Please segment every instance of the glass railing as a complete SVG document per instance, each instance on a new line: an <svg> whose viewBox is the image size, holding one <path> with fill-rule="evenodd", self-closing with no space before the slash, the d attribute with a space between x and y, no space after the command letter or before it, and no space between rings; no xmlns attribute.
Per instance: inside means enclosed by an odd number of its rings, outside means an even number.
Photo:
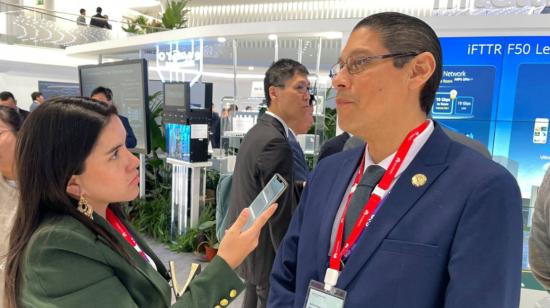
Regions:
<svg viewBox="0 0 550 308"><path fill-rule="evenodd" d="M54 48L63 48L74 45L90 43L101 41L128 37L133 34L122 31L121 22L108 20L113 29L93 27L88 25L79 25L76 21L77 15L75 15L9 4L0 1L0 43L13 44L20 44ZM87 17L85 21L89 24L91 18Z"/></svg>

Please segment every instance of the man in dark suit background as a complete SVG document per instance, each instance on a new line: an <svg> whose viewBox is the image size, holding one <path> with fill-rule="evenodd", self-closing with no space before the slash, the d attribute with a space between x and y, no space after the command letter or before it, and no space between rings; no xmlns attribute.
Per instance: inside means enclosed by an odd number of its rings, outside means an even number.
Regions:
<svg viewBox="0 0 550 308"><path fill-rule="evenodd" d="M108 104L112 104L113 95L112 91L108 88L101 86L99 86L92 91L90 95L91 98L96 99L103 102ZM128 149L135 148L137 144L137 140L134 134L133 130L130 125L128 118L119 114L119 117L126 131L127 136L126 137L126 146Z"/></svg>
<svg viewBox="0 0 550 308"><path fill-rule="evenodd" d="M346 142L350 137L349 133L345 132L342 133L328 140L322 145L320 150L319 152L318 161L320 161L324 158L333 154L338 153L342 151Z"/></svg>
<svg viewBox="0 0 550 308"><path fill-rule="evenodd" d="M403 307L444 308L518 307L521 281L522 243L522 206L519 188L513 176L501 166L447 136L436 121L427 119L443 72L441 48L435 32L424 22L417 18L398 13L382 13L369 16L357 24L331 73L340 127L365 141L367 145L327 157L313 171L274 262L270 284L269 307L304 307L311 279L317 281L326 288L346 290L345 307ZM343 243L352 248L349 254L339 258ZM415 136L408 149L401 146L408 136Z"/></svg>
<svg viewBox="0 0 550 308"><path fill-rule="evenodd" d="M0 93L0 105L15 109L18 112L22 119L24 121L29 114L29 111L24 110L17 107L17 101L12 93L7 91L4 91Z"/></svg>
<svg viewBox="0 0 550 308"><path fill-rule="evenodd" d="M101 28L107 28L108 30L108 24L107 20L102 14L102 9L101 7L97 7L96 10L96 14L92 16L90 22L90 26Z"/></svg>
<svg viewBox="0 0 550 308"><path fill-rule="evenodd" d="M303 150L300 145L296 138L299 135L307 134L308 131L312 125L314 120L312 115L313 111L313 106L309 106L309 107L305 109L300 118L297 117L296 120L287 123L289 127L289 136L288 134L289 144L293 153L294 177L296 183L300 182L305 182L309 173L309 168L307 164ZM303 187L303 183L299 184Z"/></svg>
<svg viewBox="0 0 550 308"><path fill-rule="evenodd" d="M269 276L277 249L287 229L292 214L296 206L296 197L294 192L293 155L288 140L289 133L287 124L303 117L303 112L309 108L309 91L308 70L301 64L291 59L281 59L276 62L267 70L264 80L264 89L268 110L248 132L242 142L237 157L233 176L229 209L227 215L228 224L232 224L243 208L248 207L262 189L275 173L279 173L288 182L289 186L277 202L279 206L276 212L269 221L268 227L263 229L260 235L258 247L242 264L236 271L246 280L246 289L243 307L250 308L258 306L265 307L269 288Z"/></svg>

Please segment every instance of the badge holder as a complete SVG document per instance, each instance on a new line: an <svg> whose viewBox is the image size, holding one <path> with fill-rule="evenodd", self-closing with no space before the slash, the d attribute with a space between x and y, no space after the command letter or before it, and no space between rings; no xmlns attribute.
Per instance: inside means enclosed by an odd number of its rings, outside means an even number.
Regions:
<svg viewBox="0 0 550 308"><path fill-rule="evenodd" d="M347 292L343 290L339 289L335 287L331 287L326 291L325 284L314 280L310 280L309 286L304 308L343 308Z"/></svg>

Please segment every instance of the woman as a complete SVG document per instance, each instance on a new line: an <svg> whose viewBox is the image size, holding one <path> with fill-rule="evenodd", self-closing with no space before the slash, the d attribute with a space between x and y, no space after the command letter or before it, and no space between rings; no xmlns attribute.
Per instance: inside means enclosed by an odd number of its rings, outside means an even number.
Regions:
<svg viewBox="0 0 550 308"><path fill-rule="evenodd" d="M21 125L22 120L15 109L3 106L0 106L0 284L0 294L4 294L4 275L5 261L4 257L8 248L8 236L10 231L17 207L19 195L15 183L15 155L16 135Z"/></svg>
<svg viewBox="0 0 550 308"><path fill-rule="evenodd" d="M114 107L91 99L63 97L47 102L31 114L23 126L17 144L17 169L21 197L10 242L6 274L6 307L166 307L171 306L167 272L162 264L146 244L123 218L113 203L133 200L138 195L139 187L138 160L125 147L126 133ZM191 283L189 290L172 306L177 307L201 307L226 306L243 288L243 284L232 270L256 247L260 230L277 206L271 206L248 231L240 232L250 214L244 210L237 222L229 229L220 245L218 255L204 271Z"/></svg>

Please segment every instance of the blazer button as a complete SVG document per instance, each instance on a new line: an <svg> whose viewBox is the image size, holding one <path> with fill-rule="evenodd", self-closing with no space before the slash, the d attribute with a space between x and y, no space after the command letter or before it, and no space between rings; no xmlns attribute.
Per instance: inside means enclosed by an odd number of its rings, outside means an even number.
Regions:
<svg viewBox="0 0 550 308"><path fill-rule="evenodd" d="M224 298L224 300L223 298L220 302L220 305L224 307L228 305L229 303L229 301L228 300Z"/></svg>
<svg viewBox="0 0 550 308"><path fill-rule="evenodd" d="M232 289L229 294L230 298L235 298L237 295L238 294L236 290L234 289Z"/></svg>

